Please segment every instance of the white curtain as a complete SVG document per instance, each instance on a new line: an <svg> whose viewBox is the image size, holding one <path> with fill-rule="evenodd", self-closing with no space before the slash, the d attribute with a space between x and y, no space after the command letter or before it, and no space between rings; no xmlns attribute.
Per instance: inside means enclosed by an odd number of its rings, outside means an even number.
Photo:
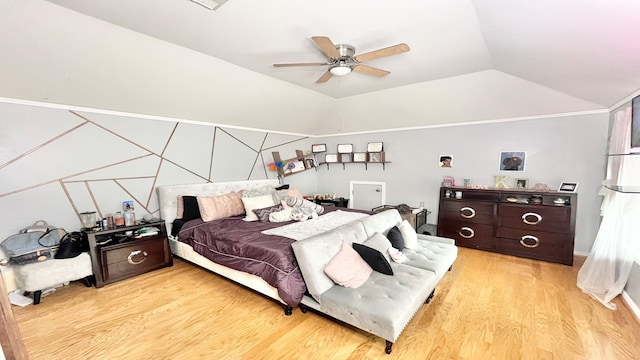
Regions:
<svg viewBox="0 0 640 360"><path fill-rule="evenodd" d="M596 238L590 253L578 274L577 286L610 309L615 309L615 305L611 301L621 293L628 279L635 258L640 255L639 251L640 235L640 194L626 193L610 190L605 186L634 186L640 189L640 155L631 156L608 156L607 177L600 192L604 197L601 208L602 221ZM631 105L615 113L613 125L608 150L609 154L628 154L631 134Z"/></svg>

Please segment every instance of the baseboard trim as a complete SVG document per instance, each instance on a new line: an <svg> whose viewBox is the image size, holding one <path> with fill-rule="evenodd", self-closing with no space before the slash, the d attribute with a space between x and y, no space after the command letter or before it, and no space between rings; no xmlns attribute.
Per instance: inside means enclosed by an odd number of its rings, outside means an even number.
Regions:
<svg viewBox="0 0 640 360"><path fill-rule="evenodd" d="M628 307L635 316L638 321L640 322L640 308L638 307L627 293L627 292L623 290L622 295L623 300Z"/></svg>

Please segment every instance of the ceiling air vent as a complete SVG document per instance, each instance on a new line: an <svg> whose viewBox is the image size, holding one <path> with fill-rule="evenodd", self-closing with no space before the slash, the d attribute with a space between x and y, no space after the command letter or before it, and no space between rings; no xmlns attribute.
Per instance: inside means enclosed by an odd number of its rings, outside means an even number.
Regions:
<svg viewBox="0 0 640 360"><path fill-rule="evenodd" d="M210 10L216 10L227 2L229 0L191 0L191 1L200 5Z"/></svg>

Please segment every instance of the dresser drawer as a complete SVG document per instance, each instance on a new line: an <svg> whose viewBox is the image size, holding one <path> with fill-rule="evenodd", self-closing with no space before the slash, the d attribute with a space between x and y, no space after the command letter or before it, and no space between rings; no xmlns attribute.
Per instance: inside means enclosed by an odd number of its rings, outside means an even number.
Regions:
<svg viewBox="0 0 640 360"><path fill-rule="evenodd" d="M571 236L563 234L538 231L532 231L524 229L502 227L498 227L496 233L496 250L503 253L536 259L551 261L572 265L573 259L572 248L573 250L573 241Z"/></svg>
<svg viewBox="0 0 640 360"><path fill-rule="evenodd" d="M496 204L493 203L461 200L448 200L442 202L439 212L439 219L458 221L462 220L468 223L485 224L494 224Z"/></svg>
<svg viewBox="0 0 640 360"><path fill-rule="evenodd" d="M532 231L542 231L568 234L571 229L571 208L563 206L537 206L509 204L500 204L498 210L498 226L525 229Z"/></svg>
<svg viewBox="0 0 640 360"><path fill-rule="evenodd" d="M456 245L466 247L489 250L494 249L495 240L494 242L493 225L467 223L458 221L453 221L451 222L443 223L443 225L438 227L438 236L446 237L454 239L456 243Z"/></svg>
<svg viewBox="0 0 640 360"><path fill-rule="evenodd" d="M172 259L167 239L165 236L157 236L146 239L136 240L131 242L108 247L99 250L103 276L103 281L108 282L126 278L157 269L163 267L172 265Z"/></svg>

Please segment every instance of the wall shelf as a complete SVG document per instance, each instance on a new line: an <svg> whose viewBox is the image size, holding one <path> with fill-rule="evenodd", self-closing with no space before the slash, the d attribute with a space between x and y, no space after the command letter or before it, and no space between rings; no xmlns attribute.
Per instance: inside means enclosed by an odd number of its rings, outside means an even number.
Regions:
<svg viewBox="0 0 640 360"><path fill-rule="evenodd" d="M272 152L274 163L282 162L282 167L277 167L278 177L284 177L296 174L307 170L316 169L317 172L315 154L311 155L305 155L302 150L295 150L296 154L295 158L288 159L283 161L278 151Z"/></svg>
<svg viewBox="0 0 640 360"><path fill-rule="evenodd" d="M372 162L366 161L368 162L360 162L350 161L348 162L323 162L318 164L318 166L322 165L326 165L328 170L329 168L330 170L330 165L337 165L341 164L343 168L343 170L346 170L346 164L364 164L365 168L365 170L368 170L368 165L371 164L382 164L383 171L386 170L386 164L391 163L391 161L385 161L377 162L379 161Z"/></svg>

